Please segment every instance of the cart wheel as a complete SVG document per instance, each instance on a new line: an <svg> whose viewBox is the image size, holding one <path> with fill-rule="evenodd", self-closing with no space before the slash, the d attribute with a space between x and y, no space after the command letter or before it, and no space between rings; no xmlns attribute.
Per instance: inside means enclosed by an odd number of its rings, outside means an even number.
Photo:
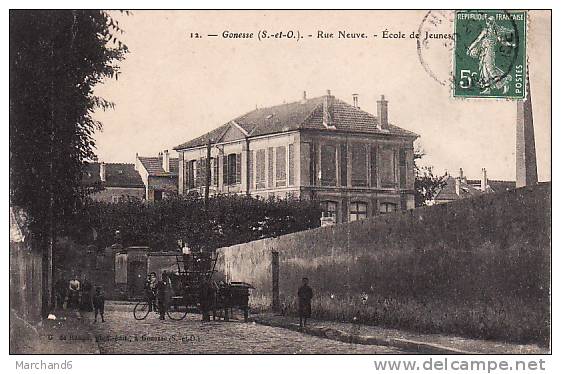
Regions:
<svg viewBox="0 0 561 374"><path fill-rule="evenodd" d="M167 312L168 317L172 320L176 320L177 321L182 320L187 316L188 312L188 310L186 306L171 305L168 309Z"/></svg>
<svg viewBox="0 0 561 374"><path fill-rule="evenodd" d="M244 311L244 322L248 322L249 313L249 309L245 308Z"/></svg>
<svg viewBox="0 0 561 374"><path fill-rule="evenodd" d="M133 312L134 318L137 320L144 320L150 312L149 303L146 301L139 301L135 306Z"/></svg>

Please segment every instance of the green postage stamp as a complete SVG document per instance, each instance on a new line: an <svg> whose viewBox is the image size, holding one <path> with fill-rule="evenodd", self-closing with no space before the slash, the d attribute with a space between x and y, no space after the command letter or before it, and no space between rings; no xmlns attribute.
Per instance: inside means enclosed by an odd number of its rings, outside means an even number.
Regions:
<svg viewBox="0 0 561 374"><path fill-rule="evenodd" d="M456 41L454 55L454 77L453 88L455 97L500 98L521 99L525 98L527 72L526 59L526 33L527 15L526 11L477 10L463 10L456 11L454 21Z"/></svg>

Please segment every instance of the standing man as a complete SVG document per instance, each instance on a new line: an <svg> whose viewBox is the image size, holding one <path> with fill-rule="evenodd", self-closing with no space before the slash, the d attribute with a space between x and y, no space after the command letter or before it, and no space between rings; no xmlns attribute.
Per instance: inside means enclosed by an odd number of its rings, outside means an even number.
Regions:
<svg viewBox="0 0 561 374"><path fill-rule="evenodd" d="M158 306L160 314L159 320L165 320L165 316L167 309L168 301L168 297L171 296L169 288L169 281L168 277L167 272L164 271L161 276L161 281L158 282L156 287L157 295Z"/></svg>
<svg viewBox="0 0 561 374"><path fill-rule="evenodd" d="M302 280L302 284L298 291L298 302L299 324L301 329L305 327L307 322L307 319L311 317L311 300L313 297L313 292L312 288L308 286L309 279L305 276Z"/></svg>
<svg viewBox="0 0 561 374"><path fill-rule="evenodd" d="M68 293L68 305L71 305L73 309L78 309L78 308L80 304L80 287L81 285L75 273L72 278L69 282Z"/></svg>

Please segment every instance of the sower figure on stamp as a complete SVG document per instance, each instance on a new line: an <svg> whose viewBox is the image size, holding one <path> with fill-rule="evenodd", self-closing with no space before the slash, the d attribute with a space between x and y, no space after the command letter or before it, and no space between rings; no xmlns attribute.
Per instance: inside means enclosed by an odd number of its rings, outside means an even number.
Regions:
<svg viewBox="0 0 561 374"><path fill-rule="evenodd" d="M298 291L298 308L299 320L300 328L306 327L307 319L311 317L311 301L313 297L313 292L312 288L308 286L309 279L305 276L302 280L302 284Z"/></svg>
<svg viewBox="0 0 561 374"><path fill-rule="evenodd" d="M101 317L101 321L105 323L104 316L104 303L105 301L104 296L102 292L101 287L97 286L95 290L95 293L93 297L94 317L94 323L96 323L98 314L99 313Z"/></svg>

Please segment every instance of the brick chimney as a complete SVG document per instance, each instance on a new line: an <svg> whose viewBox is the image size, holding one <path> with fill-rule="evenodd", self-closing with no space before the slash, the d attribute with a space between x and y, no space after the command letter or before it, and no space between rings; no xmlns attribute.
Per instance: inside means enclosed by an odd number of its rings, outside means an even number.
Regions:
<svg viewBox="0 0 561 374"><path fill-rule="evenodd" d="M462 178L459 177L455 178L455 191L457 196L460 197L461 189L461 179Z"/></svg>
<svg viewBox="0 0 561 374"><path fill-rule="evenodd" d="M359 96L359 95L355 93L356 94L352 94L353 101L353 105L355 108L359 108L358 100Z"/></svg>
<svg viewBox="0 0 561 374"><path fill-rule="evenodd" d="M328 129L335 129L332 113L333 96L331 96L331 91L328 89L326 92L326 96L324 96L323 107L323 125Z"/></svg>
<svg viewBox="0 0 561 374"><path fill-rule="evenodd" d="M381 129L387 129L389 128L388 121L388 102L385 98L384 95L381 95L380 100L377 101L377 110L379 125Z"/></svg>
<svg viewBox="0 0 561 374"><path fill-rule="evenodd" d="M307 101L307 96L306 91L303 91L301 102L301 104L305 104Z"/></svg>
<svg viewBox="0 0 561 374"><path fill-rule="evenodd" d="M459 176L462 181L464 179L464 175L463 170L461 167L459 170Z"/></svg>
<svg viewBox="0 0 561 374"><path fill-rule="evenodd" d="M482 168L481 188L481 191L486 192L488 188L488 184L487 173L485 168Z"/></svg>
<svg viewBox="0 0 561 374"><path fill-rule="evenodd" d="M106 182L106 166L104 162L101 162L100 165L100 179L102 182Z"/></svg>
<svg viewBox="0 0 561 374"><path fill-rule="evenodd" d="M168 150L164 150L162 156L162 167L166 173L170 171L170 165L169 154Z"/></svg>

